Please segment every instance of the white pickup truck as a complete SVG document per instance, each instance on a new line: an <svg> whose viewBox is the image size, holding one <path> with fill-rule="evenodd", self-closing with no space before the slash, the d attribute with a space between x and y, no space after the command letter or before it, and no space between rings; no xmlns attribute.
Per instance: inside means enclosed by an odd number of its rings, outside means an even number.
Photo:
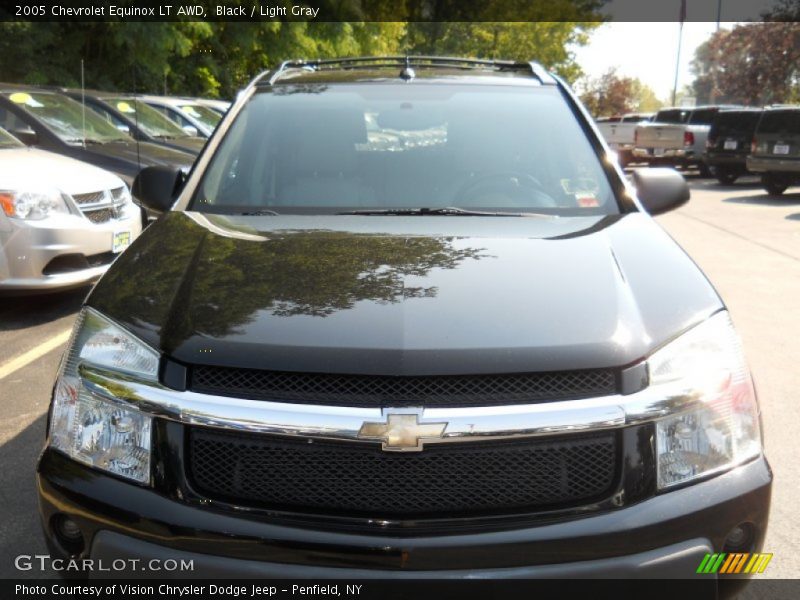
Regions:
<svg viewBox="0 0 800 600"><path fill-rule="evenodd" d="M688 168L695 167L699 169L702 176L708 176L710 173L703 159L703 155L709 130L716 114L722 106L703 106L690 108L669 108L660 110L651 122L641 124L636 127L633 154L634 161Z"/></svg>
<svg viewBox="0 0 800 600"><path fill-rule="evenodd" d="M653 117L653 113L634 113L621 116L609 117L603 117L596 119L598 128L609 146L617 155L620 165L624 167L631 162L634 145L635 130L638 124L649 121Z"/></svg>

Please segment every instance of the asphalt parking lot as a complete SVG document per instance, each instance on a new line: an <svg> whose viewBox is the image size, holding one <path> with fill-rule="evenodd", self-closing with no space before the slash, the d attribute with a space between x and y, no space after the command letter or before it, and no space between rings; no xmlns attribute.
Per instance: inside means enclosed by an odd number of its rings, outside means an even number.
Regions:
<svg viewBox="0 0 800 600"><path fill-rule="evenodd" d="M742 336L756 380L764 416L767 453L775 472L771 525L764 551L775 553L767 573L772 577L796 577L800 529L793 508L800 495L800 470L795 457L800 418L795 401L800 383L800 370L796 364L800 352L800 188L792 188L781 198L767 196L754 179L743 179L733 187L721 187L712 179L690 179L693 192L690 204L658 219L704 270L725 299ZM30 298L0 298L0 465L0 497L5 519L0 534L0 577L40 576L32 572L17 572L12 564L16 555L46 553L36 514L34 465L43 440L48 399L57 366L73 320L87 289L68 293Z"/></svg>

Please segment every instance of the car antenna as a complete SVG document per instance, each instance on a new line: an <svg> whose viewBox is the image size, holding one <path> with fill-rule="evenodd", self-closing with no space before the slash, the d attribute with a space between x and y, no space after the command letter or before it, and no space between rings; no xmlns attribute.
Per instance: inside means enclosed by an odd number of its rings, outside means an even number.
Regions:
<svg viewBox="0 0 800 600"><path fill-rule="evenodd" d="M136 143L137 165L137 176L139 171L141 171L140 148L139 133L140 133L138 121L138 104L139 102L136 81L136 76L137 66L136 62L133 66L133 77L134 109L134 117L136 130L134 133L134 138Z"/></svg>
<svg viewBox="0 0 800 600"><path fill-rule="evenodd" d="M85 112L85 88L84 65L84 60L82 57L81 62L81 93L82 115L82 142L84 149L86 146L86 135Z"/></svg>

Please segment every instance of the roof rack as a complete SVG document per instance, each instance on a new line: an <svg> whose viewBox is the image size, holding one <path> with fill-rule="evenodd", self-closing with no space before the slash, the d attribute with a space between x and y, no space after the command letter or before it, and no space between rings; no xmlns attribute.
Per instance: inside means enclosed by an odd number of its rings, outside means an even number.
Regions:
<svg viewBox="0 0 800 600"><path fill-rule="evenodd" d="M481 70L492 69L500 72L509 71L520 71L533 75L544 85L556 85L556 81L538 62L524 62L505 60L493 60L430 56L386 56L307 60L299 59L284 61L276 70L262 74L257 78L256 83L263 81L270 85L274 84L291 70L301 69L316 72L328 70L346 70L394 67L402 69L447 68L469 70Z"/></svg>

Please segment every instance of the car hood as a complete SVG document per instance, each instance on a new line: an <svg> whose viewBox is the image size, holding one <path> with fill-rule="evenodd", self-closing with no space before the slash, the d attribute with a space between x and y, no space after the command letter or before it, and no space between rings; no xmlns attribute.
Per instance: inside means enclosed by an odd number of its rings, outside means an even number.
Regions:
<svg viewBox="0 0 800 600"><path fill-rule="evenodd" d="M16 148L0 149L0 189L22 190L36 188L54 188L71 195L118 188L124 185L122 180L111 172L65 156L34 148L22 147Z"/></svg>
<svg viewBox="0 0 800 600"><path fill-rule="evenodd" d="M625 366L641 359L657 347L722 308L719 297L699 269L650 217L639 213L624 216L564 218L309 216L227 217L172 211L146 230L104 276L86 301L162 352L183 363L299 371L405 375L540 371Z"/></svg>
<svg viewBox="0 0 800 600"><path fill-rule="evenodd" d="M99 145L87 145L81 152L87 155L92 155L114 159L125 162L133 167L158 166L170 166L180 168L190 169L195 158L186 151L176 149L149 142L121 141L123 142L112 142Z"/></svg>

